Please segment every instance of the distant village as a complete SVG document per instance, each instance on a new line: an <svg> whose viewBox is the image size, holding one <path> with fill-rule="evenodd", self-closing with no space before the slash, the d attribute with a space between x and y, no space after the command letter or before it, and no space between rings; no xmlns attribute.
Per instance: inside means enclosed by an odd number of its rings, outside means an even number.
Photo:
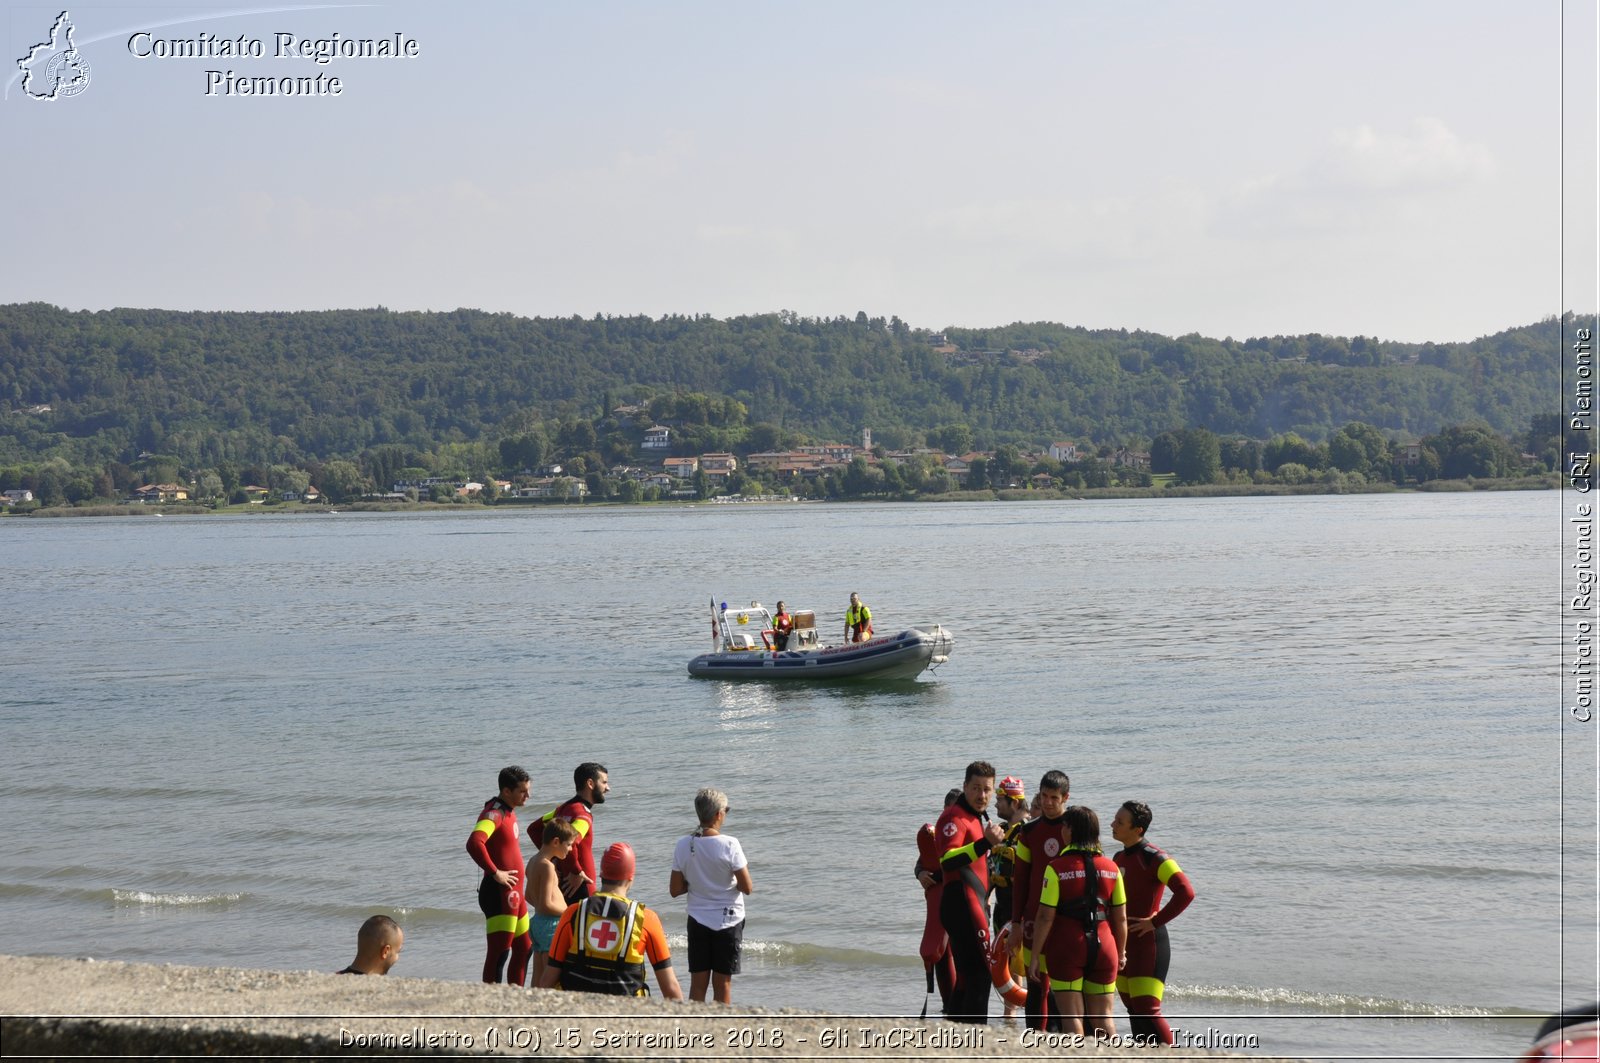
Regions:
<svg viewBox="0 0 1600 1063"><path fill-rule="evenodd" d="M1521 452L1483 428L1447 429L1425 441L1395 442L1370 426L1352 422L1325 444L1311 445L1291 432L1266 443L1193 430L1163 433L1148 444L1153 450L1067 440L950 454L926 445L907 450L874 446L872 428L862 428L859 443L824 442L740 454L727 451L689 452L683 441L705 439L696 422L660 423L645 405L612 407L608 416L626 429L610 436L604 459L592 448L580 455L558 450L548 461L521 468L514 439L485 445L471 457L431 458L425 468L369 463L364 470L348 460L191 470L146 451L115 474L41 493L37 476L11 476L0 493L0 513L62 504L225 505L575 502L580 501L738 500L940 496L962 491L1073 491L1085 489L1150 489L1159 473L1185 484L1297 487L1316 481L1334 489L1359 488L1374 481L1402 484L1444 477L1528 476L1549 470L1548 455ZM1186 463L1181 454L1197 438L1199 459ZM51 407L37 405L27 412L46 415ZM141 468L158 475L141 484Z"/></svg>
<svg viewBox="0 0 1600 1063"><path fill-rule="evenodd" d="M604 473L610 479L635 483L652 498L689 500L722 493L728 481L741 469L764 484L791 489L834 473L843 473L859 458L871 467L915 464L926 470L942 470L955 490L965 489L974 463L993 460L994 451L973 451L955 456L928 448L882 452L874 449L870 427L863 430L860 444L826 443L738 456L733 453L674 454L673 428L655 423L644 432L637 462L615 465ZM567 475L561 463L554 462L501 479L481 481L439 476L394 481L387 489L362 495L362 501L416 502L447 497L476 500L581 500L591 496L585 477ZM163 482L140 485L121 501L127 504L166 504L186 502L197 498L196 483ZM286 502L323 503L330 499L314 484L299 490L273 490L263 485L243 484L237 489L248 503ZM1029 469L1045 458L1067 465L1081 460L1077 443L1059 440L1036 452L1018 450L1019 461ZM1120 447L1103 459L1117 468L1149 471L1150 453ZM1050 489L1060 486L1050 473L1034 473L998 487ZM33 492L25 489L4 490L0 506L34 501ZM621 417L637 413L637 407L622 406L612 411ZM1085 455L1097 456L1091 447Z"/></svg>
<svg viewBox="0 0 1600 1063"><path fill-rule="evenodd" d="M861 445L830 443L798 447L792 450L750 453L743 458L724 452L656 457L660 452L672 450L672 428L658 424L647 429L641 448L643 459L638 463L612 466L609 477L636 482L643 488L655 488L662 498L693 499L701 494L695 484L699 475L717 493L741 467L767 484L790 486L845 470L859 457L870 466L915 463L944 470L958 490L965 487L973 461L992 459L992 451L975 451L956 456L925 448L884 452L881 457L873 449L870 429L864 429ZM559 462L528 471L522 478L494 481L495 497L524 499L579 498L588 496L588 487L581 478L566 477ZM390 492L378 497L394 500L425 498L440 485L460 495L475 495L487 490L488 484L429 478L395 483ZM1079 461L1075 443L1055 442L1046 453L1020 455L1030 466L1043 456L1062 462ZM1149 453L1125 451L1118 451L1115 463L1132 468L1149 469ZM1053 476L1038 473L1029 479L1033 487L1050 488L1056 486ZM1006 486L1026 486L1020 482Z"/></svg>

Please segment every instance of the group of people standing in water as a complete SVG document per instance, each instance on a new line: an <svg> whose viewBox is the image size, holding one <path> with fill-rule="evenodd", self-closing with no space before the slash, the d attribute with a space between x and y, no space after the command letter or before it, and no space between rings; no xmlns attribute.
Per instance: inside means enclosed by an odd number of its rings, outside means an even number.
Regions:
<svg viewBox="0 0 1600 1063"><path fill-rule="evenodd" d="M516 810L527 802L531 784L527 771L514 765L500 771L498 794L485 803L466 844L467 852L482 871L478 903L486 918L487 947L482 981L633 996L648 995L647 971L652 971L663 998L683 999L662 924L656 913L629 895L636 872L635 854L627 842L615 842L603 852L597 869L593 853L594 807L604 802L611 786L605 766L588 761L574 770L575 795L530 824L527 832L537 851L523 867ZM737 839L721 831L729 810L726 794L707 787L694 796L698 827L678 842L669 881L670 896L687 896L691 999L703 1001L710 989L719 1003L731 1003L731 977L738 973L744 923L744 896L754 891L748 863Z"/></svg>
<svg viewBox="0 0 1600 1063"><path fill-rule="evenodd" d="M1010 1015L1019 1004L1031 1029L1069 1034L1114 1037L1113 994L1121 995L1136 1040L1172 1045L1174 1037L1160 1010L1170 955L1166 925L1193 901L1196 891L1169 854L1144 840L1153 815L1142 801L1125 801L1112 819L1111 834L1123 848L1109 859L1101 851L1099 817L1090 807L1068 804L1070 780L1062 771L1045 772L1031 807L1021 778L1009 775L996 786L995 769L986 761L969 763L962 787L951 791L937 823L921 828L916 873L927 900L927 921L921 950L931 989L938 984L946 1017L956 1022L987 1023L990 990L1000 989ZM998 822L987 811L995 797Z"/></svg>

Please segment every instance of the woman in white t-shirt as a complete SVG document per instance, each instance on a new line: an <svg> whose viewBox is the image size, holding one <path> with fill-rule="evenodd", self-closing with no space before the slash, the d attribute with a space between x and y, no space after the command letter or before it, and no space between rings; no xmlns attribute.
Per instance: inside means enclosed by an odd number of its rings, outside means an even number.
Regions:
<svg viewBox="0 0 1600 1063"><path fill-rule="evenodd" d="M671 897L688 894L688 965L691 976L690 999L704 1002L709 983L717 1003L731 1004L731 978L739 972L744 919L744 896L754 891L746 857L737 839L721 832L729 810L727 795L709 787L696 793L695 806L700 826L695 832L680 839L676 845L669 887Z"/></svg>

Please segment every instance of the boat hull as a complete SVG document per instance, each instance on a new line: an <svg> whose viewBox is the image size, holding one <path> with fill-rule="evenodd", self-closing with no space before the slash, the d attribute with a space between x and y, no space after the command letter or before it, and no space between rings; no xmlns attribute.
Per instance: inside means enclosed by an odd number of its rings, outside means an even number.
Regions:
<svg viewBox="0 0 1600 1063"><path fill-rule="evenodd" d="M925 629L916 628L854 644L803 651L725 651L698 655L687 664L690 675L706 678L777 680L848 678L911 678L948 657L954 637L939 625Z"/></svg>

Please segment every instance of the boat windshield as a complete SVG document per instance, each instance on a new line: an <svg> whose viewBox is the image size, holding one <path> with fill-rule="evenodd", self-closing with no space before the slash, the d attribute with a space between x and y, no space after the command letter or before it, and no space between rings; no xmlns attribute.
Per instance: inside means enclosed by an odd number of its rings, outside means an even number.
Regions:
<svg viewBox="0 0 1600 1063"><path fill-rule="evenodd" d="M725 644L742 648L762 647L762 632L771 628L772 620L771 613L757 602L745 607L730 607L722 610L722 628Z"/></svg>

